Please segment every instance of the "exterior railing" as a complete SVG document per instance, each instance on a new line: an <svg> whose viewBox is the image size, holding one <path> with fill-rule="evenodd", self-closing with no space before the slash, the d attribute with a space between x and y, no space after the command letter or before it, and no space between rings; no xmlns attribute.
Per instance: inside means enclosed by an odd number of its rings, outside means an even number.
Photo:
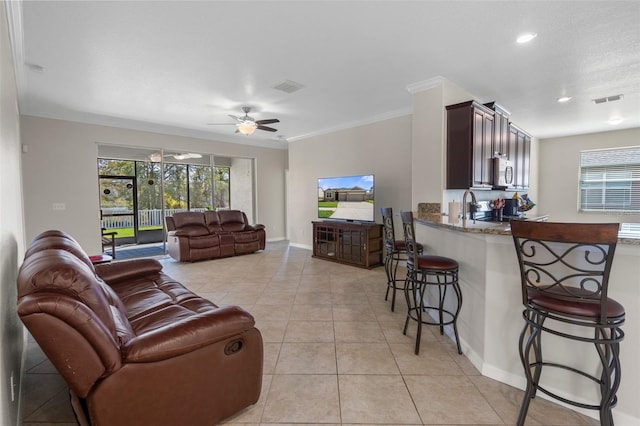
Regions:
<svg viewBox="0 0 640 426"><path fill-rule="evenodd" d="M178 212L185 212L189 210L185 209L164 209L164 217L162 214L163 212L161 209L149 209L147 210L138 210L138 225L140 228L145 227L163 227L165 216L171 216ZM131 211L131 214L126 216L103 216L101 223L101 227L106 229L121 228L129 228L134 226L133 214ZM103 213L127 213L127 211L119 209L103 209ZM208 210L205 208L193 208L188 211L193 211L202 212Z"/></svg>

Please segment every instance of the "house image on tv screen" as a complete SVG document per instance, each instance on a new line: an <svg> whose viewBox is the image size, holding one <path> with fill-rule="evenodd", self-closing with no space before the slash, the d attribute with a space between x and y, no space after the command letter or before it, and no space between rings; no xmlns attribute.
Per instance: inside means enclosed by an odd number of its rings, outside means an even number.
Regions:
<svg viewBox="0 0 640 426"><path fill-rule="evenodd" d="M330 178L322 178L318 179L318 218L324 218L365 221L374 221L374 188L373 175L363 175L361 176L353 176Z"/></svg>
<svg viewBox="0 0 640 426"><path fill-rule="evenodd" d="M352 188L331 188L324 191L324 201L365 201L369 198L366 190L358 187Z"/></svg>

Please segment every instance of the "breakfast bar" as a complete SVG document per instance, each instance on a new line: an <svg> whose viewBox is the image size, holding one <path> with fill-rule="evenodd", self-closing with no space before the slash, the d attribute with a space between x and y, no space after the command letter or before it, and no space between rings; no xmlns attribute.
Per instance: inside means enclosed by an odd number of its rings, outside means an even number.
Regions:
<svg viewBox="0 0 640 426"><path fill-rule="evenodd" d="M425 253L456 258L460 267L459 279L465 301L458 319L458 330L463 351L483 375L521 389L525 386L524 371L519 357L518 340L524 324L519 270L509 223L484 222L454 218L451 222L447 216L421 213L416 215L416 239L424 245ZM620 347L622 382L617 394L619 402L613 412L617 424L640 424L640 406L637 402L637 396L640 392L640 367L637 361L640 356L640 239L621 234L617 246L610 278L609 296L623 304L627 314L623 329L625 338ZM573 377L555 372L542 378L551 389L574 399L593 401L598 399L597 388ZM545 350L560 359L572 353L569 343L555 336L544 336ZM583 368L597 370L599 363L589 347L580 363ZM583 414L593 417L598 413L583 409ZM546 215L528 220L549 220ZM453 330L444 330L451 336Z"/></svg>

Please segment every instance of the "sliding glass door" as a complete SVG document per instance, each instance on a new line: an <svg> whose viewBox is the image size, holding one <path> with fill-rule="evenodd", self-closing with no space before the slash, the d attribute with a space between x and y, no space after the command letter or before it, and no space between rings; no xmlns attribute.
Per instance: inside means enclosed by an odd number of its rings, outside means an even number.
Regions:
<svg viewBox="0 0 640 426"><path fill-rule="evenodd" d="M101 226L104 231L115 231L117 244L128 244L136 242L137 218L136 212L137 208L136 201L136 183L134 178L130 176L117 176L101 175L99 180L100 192L100 200Z"/></svg>
<svg viewBox="0 0 640 426"><path fill-rule="evenodd" d="M100 191L101 227L118 232L116 239L118 245L157 242L164 242L165 217L181 211L204 211L236 208L246 212L250 221L254 219L254 159L234 158L162 149L129 147L98 144L98 168Z"/></svg>
<svg viewBox="0 0 640 426"><path fill-rule="evenodd" d="M164 218L162 206L163 196L161 174L161 164L156 162L145 162L135 161L136 175L137 201L137 215L138 220L136 228L136 243L147 243L160 242L164 240Z"/></svg>

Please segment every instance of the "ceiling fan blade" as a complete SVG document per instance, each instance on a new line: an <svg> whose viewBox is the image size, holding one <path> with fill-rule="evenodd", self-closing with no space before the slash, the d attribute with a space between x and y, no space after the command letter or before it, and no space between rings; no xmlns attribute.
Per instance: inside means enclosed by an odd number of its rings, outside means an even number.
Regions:
<svg viewBox="0 0 640 426"><path fill-rule="evenodd" d="M264 120L258 120L254 122L259 125L267 124L271 124L281 122L277 119L266 119Z"/></svg>
<svg viewBox="0 0 640 426"><path fill-rule="evenodd" d="M238 117L234 115L229 114L228 116L238 121L243 121L243 118L242 117Z"/></svg>
<svg viewBox="0 0 640 426"><path fill-rule="evenodd" d="M271 127L259 125L258 124L257 129L268 131L271 132L275 132L278 130L276 129Z"/></svg>

